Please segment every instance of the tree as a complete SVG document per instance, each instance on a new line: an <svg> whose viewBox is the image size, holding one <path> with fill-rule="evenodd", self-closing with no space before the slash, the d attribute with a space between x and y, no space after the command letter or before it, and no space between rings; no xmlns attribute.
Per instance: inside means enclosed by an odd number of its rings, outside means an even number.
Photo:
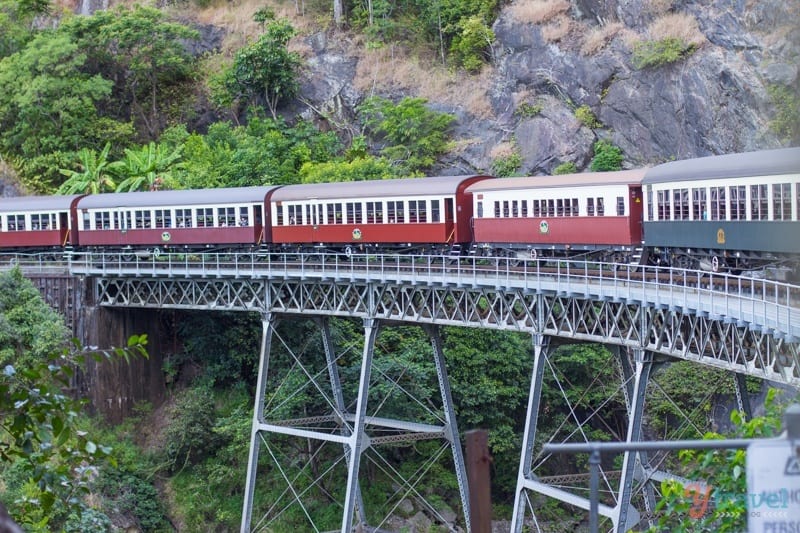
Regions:
<svg viewBox="0 0 800 533"><path fill-rule="evenodd" d="M125 158L117 163L116 168L117 173L125 178L117 185L116 192L127 192L166 189L173 188L174 183L172 172L180 163L181 154L183 147L179 146L171 149L164 145L151 142L149 144L138 149L125 149Z"/></svg>
<svg viewBox="0 0 800 533"><path fill-rule="evenodd" d="M406 97L396 104L382 97L370 97L359 108L364 124L375 140L385 142L381 153L405 171L411 174L422 171L432 166L438 157L447 151L450 147L448 130L455 118L452 114L440 113L426 108L427 99Z"/></svg>
<svg viewBox="0 0 800 533"><path fill-rule="evenodd" d="M112 10L100 11L89 17L76 17L66 21L60 31L64 32L85 52L87 59L85 70L102 75L113 82L113 96L116 104L127 104L102 108L104 113L124 121L133 120L142 138L155 139L165 126L167 117L182 113L186 91L179 89L192 82L197 64L188 53L186 42L198 39L198 32L180 24L166 21L162 11L153 8L137 6L132 9L122 7Z"/></svg>
<svg viewBox="0 0 800 533"><path fill-rule="evenodd" d="M65 34L41 33L22 50L13 55L0 60L0 148L8 154L27 157L58 151L75 151L81 148L95 146L95 140L100 137L98 128L100 120L96 106L107 100L111 93L111 83L98 75L85 74L86 56Z"/></svg>
<svg viewBox="0 0 800 533"><path fill-rule="evenodd" d="M4 330L15 324L18 336L15 340L10 361L7 347L0 363L0 466L5 484L0 489L0 497L9 505L12 517L32 531L59 530L70 513L79 516L87 506L82 499L103 458L109 454L110 449L95 442L88 433L80 429L79 416L83 402L66 395L64 390L70 386L75 367L83 364L89 356L98 360L137 355L145 355L146 336L130 337L127 348L104 351L84 349L75 340L71 346L42 355L43 351L56 343L65 344L65 328L59 316L51 310L51 316L41 316L46 305L31 282L23 277L18 268L0 275L0 306L3 310ZM8 469L13 467L26 485L20 497L8 502ZM1 346L8 346L4 338Z"/></svg>
<svg viewBox="0 0 800 533"><path fill-rule="evenodd" d="M234 98L243 100L248 104L256 104L261 97L270 111L273 119L277 119L277 109L280 102L295 95L299 87L296 77L301 61L299 55L288 51L286 45L296 31L287 20L277 20L267 25L265 33L254 43L244 47L238 51L227 77L226 85Z"/></svg>
<svg viewBox="0 0 800 533"><path fill-rule="evenodd" d="M57 194L67 194L87 193L96 194L104 192L113 192L116 187L113 175L114 163L107 161L111 143L107 143L99 155L92 149L84 148L78 151L77 156L79 160L79 171L68 169L60 169L61 174L68 178L58 189Z"/></svg>

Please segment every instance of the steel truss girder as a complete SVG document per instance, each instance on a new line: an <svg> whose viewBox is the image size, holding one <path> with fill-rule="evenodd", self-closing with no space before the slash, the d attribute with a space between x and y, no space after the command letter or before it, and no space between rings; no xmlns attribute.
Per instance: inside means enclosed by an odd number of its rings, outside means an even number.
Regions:
<svg viewBox="0 0 800 533"><path fill-rule="evenodd" d="M717 316L682 307L653 306L637 301L592 298L582 294L547 293L511 288L365 282L352 282L347 280L189 279L132 277L105 277L96 280L97 301L100 305L184 309L251 311L265 313L355 317L426 324L464 326L538 333L581 341L598 342L645 350L794 386L800 386L800 344L786 340L779 332L757 328L728 316Z"/></svg>

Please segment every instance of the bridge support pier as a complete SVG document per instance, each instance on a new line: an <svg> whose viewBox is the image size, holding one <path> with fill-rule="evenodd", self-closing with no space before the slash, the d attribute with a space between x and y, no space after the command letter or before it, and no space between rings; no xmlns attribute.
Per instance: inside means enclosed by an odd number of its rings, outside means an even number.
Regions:
<svg viewBox="0 0 800 533"><path fill-rule="evenodd" d="M246 477L242 518L240 529L241 533L249 533L251 525L253 500L260 447L262 427L265 423L264 416L264 406L265 394L273 329L276 322L276 316L267 312L262 318L262 339L259 360L259 366L254 406L253 420L251 430L250 444Z"/></svg>
<svg viewBox="0 0 800 533"><path fill-rule="evenodd" d="M527 495L526 491L530 489L536 490L539 483L532 477L531 468L541 395L543 371L546 363L548 339L544 334L534 333L533 338L534 359L528 401L525 428L524 428L520 463L515 494L515 502L512 516L511 529L512 533L521 533L524 521Z"/></svg>
<svg viewBox="0 0 800 533"><path fill-rule="evenodd" d="M641 441L641 432L646 392L653 361L653 354L643 349L639 348L633 350L634 364L632 369L624 349L620 348L618 352L620 357L627 392L626 397L628 405L628 426L626 438L627 443ZM639 522L638 512L631 505L634 478L636 472L643 473L643 465L647 465L647 459L644 453L626 451L623 457L622 469L617 504L612 515L615 531L622 533L629 530ZM645 491L645 507L655 508L655 499L651 484L646 482Z"/></svg>

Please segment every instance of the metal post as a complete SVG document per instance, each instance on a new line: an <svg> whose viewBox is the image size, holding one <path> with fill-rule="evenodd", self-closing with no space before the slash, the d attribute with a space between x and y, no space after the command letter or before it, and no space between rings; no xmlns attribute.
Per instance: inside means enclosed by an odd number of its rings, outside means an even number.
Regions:
<svg viewBox="0 0 800 533"><path fill-rule="evenodd" d="M738 409L743 412L746 420L752 420L752 409L746 385L746 376L742 374L734 372L734 383Z"/></svg>
<svg viewBox="0 0 800 533"><path fill-rule="evenodd" d="M541 394L543 371L547 356L547 346L548 338L540 333L533 333L534 359L523 439L520 464L515 495L515 500L510 531L514 533L521 533L524 520L524 500L525 482L531 475L531 466Z"/></svg>
<svg viewBox="0 0 800 533"><path fill-rule="evenodd" d="M590 454L589 460L590 470L590 500L589 529L590 533L597 533L599 520L598 516L599 510L599 469L601 462L601 454L599 448L593 448Z"/></svg>
<svg viewBox="0 0 800 533"><path fill-rule="evenodd" d="M348 463L348 476L341 533L349 533L351 529L357 491L358 477L363 442L366 438L364 430L368 395L375 341L379 327L379 322L375 319L364 319L365 331L363 353L359 384L357 404L353 429L349 441L350 452Z"/></svg>
<svg viewBox="0 0 800 533"><path fill-rule="evenodd" d="M270 313L265 313L262 319L262 339L253 418L251 429L251 436L243 506L242 519L240 529L241 533L249 532L251 523L253 498L258 464L258 457L260 449L260 425L264 423L263 415L264 411L264 401L269 362L269 358L273 328L276 322L275 316Z"/></svg>

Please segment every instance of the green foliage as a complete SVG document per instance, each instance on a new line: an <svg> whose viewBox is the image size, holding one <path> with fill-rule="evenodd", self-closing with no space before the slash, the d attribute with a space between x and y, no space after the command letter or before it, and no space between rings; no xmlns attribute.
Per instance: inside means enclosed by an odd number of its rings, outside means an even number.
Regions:
<svg viewBox="0 0 800 533"><path fill-rule="evenodd" d="M515 175L520 170L522 163L522 159L521 155L516 148L511 153L495 158L492 163L492 172L499 177L507 177Z"/></svg>
<svg viewBox="0 0 800 533"><path fill-rule="evenodd" d="M796 88L792 88L775 84L767 86L768 93L775 109L775 113L773 118L770 122L770 128L783 140L794 145L800 144L800 91Z"/></svg>
<svg viewBox="0 0 800 533"><path fill-rule="evenodd" d="M232 66L227 75L226 85L233 99L241 100L246 106L263 100L269 109L273 118L277 120L277 109L280 102L293 96L298 91L297 72L301 63L299 55L287 50L286 45L296 31L287 20L278 20L268 24L264 33L256 42L238 50Z"/></svg>
<svg viewBox="0 0 800 533"><path fill-rule="evenodd" d="M358 108L365 126L374 139L385 141L381 153L409 174L423 171L433 165L437 157L445 153L450 147L448 132L450 126L455 119L453 115L430 110L425 106L427 99L406 97L396 104L387 99L379 97L370 97Z"/></svg>
<svg viewBox="0 0 800 533"><path fill-rule="evenodd" d="M168 525L158 492L152 483L143 478L139 473L130 470L128 466L110 467L103 470L95 485L95 490L100 492L105 500L105 506L114 508L114 512L134 519L138 531L149 532L164 531Z"/></svg>
<svg viewBox="0 0 800 533"><path fill-rule="evenodd" d="M675 37L670 37L655 41L640 41L633 46L632 60L633 66L637 69L642 69L650 67L656 67L676 62L692 54L696 49L696 45L687 43L680 39Z"/></svg>
<svg viewBox="0 0 800 533"><path fill-rule="evenodd" d="M186 137L183 152L184 165L176 173L176 179L185 188L207 188L262 185L266 183L279 184L297 183L299 172L303 164L328 161L341 150L341 145L334 132L321 133L308 122L299 122L290 128L281 121L267 119L251 118L246 126L234 127L228 123L214 123L206 135L193 134Z"/></svg>
<svg viewBox="0 0 800 533"><path fill-rule="evenodd" d="M561 175L577 173L578 171L577 166L572 162L568 161L560 164L556 166L553 170L553 175Z"/></svg>
<svg viewBox="0 0 800 533"><path fill-rule="evenodd" d="M127 347L106 351L84 349L75 341L71 347L33 357L26 354L44 340L31 338L30 331L34 324L27 323L15 349L22 351L11 363L6 360L0 380L0 460L4 465L4 478L20 480L16 485L12 483L0 488L0 498L7 500L6 490L16 497L9 501L9 512L19 523L33 531L57 530L69 523L79 522L86 505L82 497L87 494L102 462L110 454L110 448L97 443L80 427L79 414L84 402L72 398L64 392L71 384L77 366L82 366L89 356L99 361L145 354L146 336L132 336ZM22 279L17 270L8 275L3 274L0 303L4 310L3 317L11 316L10 323L15 323L19 308L31 309L45 305L40 296L30 294L30 283ZM39 317L41 329L36 330L46 339L63 338L63 326L56 320ZM48 323L53 330L53 335L46 331ZM16 477L7 475L6 472L17 472ZM19 297L22 301L8 301ZM28 313L26 321L34 316ZM87 515L84 521L93 521Z"/></svg>
<svg viewBox="0 0 800 533"><path fill-rule="evenodd" d="M68 335L68 331L61 316L43 301L39 292L29 279L24 277L18 267L7 271L0 273L0 366L13 365L19 372L26 371L42 362L52 353L64 345Z"/></svg>
<svg viewBox="0 0 800 533"><path fill-rule="evenodd" d="M480 16L471 16L462 19L457 23L458 31L451 41L450 50L458 64L470 72L478 72L489 57L490 50L495 38L494 32L489 28Z"/></svg>
<svg viewBox="0 0 800 533"><path fill-rule="evenodd" d="M68 35L73 43L87 55L85 70L113 82L113 100L118 106L97 106L101 113L120 122L133 122L140 139L153 140L163 130L167 117L180 116L186 108L185 95L191 92L186 90L196 74L197 62L189 56L185 42L198 39L198 32L178 23L168 22L164 13L154 8L138 6L131 9L121 6L115 9L98 11L90 17L76 17L66 20L59 31Z"/></svg>
<svg viewBox="0 0 800 533"><path fill-rule="evenodd" d="M113 176L113 164L108 161L108 153L110 149L110 143L107 143L99 155L92 149L82 148L77 154L79 170L61 169L60 173L69 178L59 187L57 194L68 194L113 192L116 188L115 180Z"/></svg>
<svg viewBox="0 0 800 533"><path fill-rule="evenodd" d="M597 119L591 109L588 105L582 105L575 110L575 116L582 124L588 128L593 129L599 128L601 124Z"/></svg>
<svg viewBox="0 0 800 533"><path fill-rule="evenodd" d="M99 75L87 73L87 55L68 36L61 33L40 33L21 50L15 54L0 60L0 148L4 153L28 157L58 151L73 151L86 146L96 146L101 132L96 129L100 119L97 108L107 102L111 94L112 84Z"/></svg>
<svg viewBox="0 0 800 533"><path fill-rule="evenodd" d="M175 189L176 183L172 171L180 169L183 145L172 148L164 144L152 142L138 149L125 149L125 158L115 164L113 170L122 179L116 188L116 192L126 192L168 189Z"/></svg>
<svg viewBox="0 0 800 533"><path fill-rule="evenodd" d="M209 406L209 400L212 396L211 391L205 387L197 387L182 392L178 397L171 414L171 422L165 432L164 462L168 472L175 473L186 467L198 464L208 457L213 456L220 444L219 438L212 430L216 422L213 406Z"/></svg>
<svg viewBox="0 0 800 533"><path fill-rule="evenodd" d="M25 9L26 5L25 3L12 0L4 0L0 2L0 59L16 52L24 46L26 42L32 38L31 23L36 13Z"/></svg>
<svg viewBox="0 0 800 533"><path fill-rule="evenodd" d="M594 143L594 157L591 162L590 167L592 171L616 171L622 169L623 156L620 148L607 141L601 140Z"/></svg>
<svg viewBox="0 0 800 533"><path fill-rule="evenodd" d="M521 117L528 118L535 116L541 113L543 109L542 105L537 103L523 102L517 108L514 113L516 115Z"/></svg>
<svg viewBox="0 0 800 533"><path fill-rule="evenodd" d="M370 157L358 158L351 161L336 161L321 163L304 163L299 172L301 183L320 183L387 179L395 177L395 170L387 160L383 158Z"/></svg>
<svg viewBox="0 0 800 533"><path fill-rule="evenodd" d="M679 455L685 471L678 474L699 483L684 485L675 479L663 481L661 485L662 496L657 505L658 526L650 529L651 533L671 531L684 533L693 532L711 532L732 533L747 530L747 512L746 449L732 450L683 450ZM731 412L731 420L735 426L735 432L728 438L762 438L775 436L779 433L781 424L779 413L781 408L775 400L776 389L770 389L765 400L766 414L746 422L739 411ZM720 439L724 437L716 433L705 433L703 440Z"/></svg>

